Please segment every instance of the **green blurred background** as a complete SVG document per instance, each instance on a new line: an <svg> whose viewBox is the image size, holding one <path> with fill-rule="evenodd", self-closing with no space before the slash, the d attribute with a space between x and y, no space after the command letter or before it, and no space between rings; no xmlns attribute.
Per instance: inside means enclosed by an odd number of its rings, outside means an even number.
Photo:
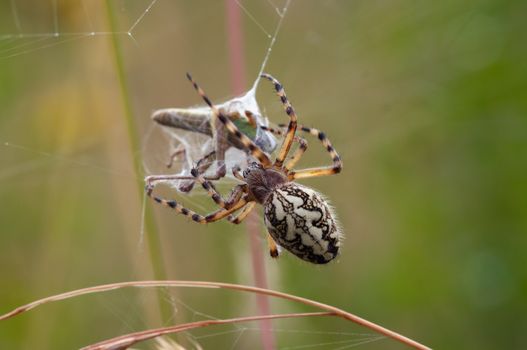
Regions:
<svg viewBox="0 0 527 350"><path fill-rule="evenodd" d="M519 1L301 1L291 3L266 69L282 82L303 123L325 130L344 160L344 172L337 176L303 181L331 198L347 237L339 261L324 267L310 266L285 253L277 262L265 256L269 287L338 306L438 349L518 349L527 347L527 234L527 46L525 42L527 3ZM149 116L155 108L191 106L200 102L183 74L190 70L216 103L232 95L224 2L160 0L145 14L150 1L4 1L0 2L0 264L1 270L0 313L44 296L83 287L126 280L155 278L162 267L165 278L254 284L247 229L223 223L201 226L147 201L147 215L157 227L141 240L143 198L140 188L143 175L134 172L134 163L165 161L157 154L142 153L152 128ZM254 299L234 292L185 290L142 291L126 290L55 303L0 323L0 349L73 349L126 332L204 318L203 314L221 317L256 314ZM275 322L273 334L280 349L330 342L315 349L349 348L369 331L340 320L305 319ZM242 13L247 87L257 74L270 41L264 33L275 30L282 1L248 0L240 2L250 16ZM230 326L193 333L205 348L259 348L259 335L253 322L242 329ZM273 123L287 120L268 84L261 84L257 97ZM313 139L302 165L326 164L328 158ZM404 349L387 339L354 346L367 349ZM304 311L301 306L272 301L273 312ZM190 206L208 209L210 200L199 194L188 199ZM59 37L17 37L17 33L52 33L58 28ZM117 59L111 35L87 35L91 32L115 32L121 59ZM125 34L138 18L132 39ZM155 237L160 248L149 248L150 237ZM229 334L199 338L223 330ZM189 347L187 336L176 339ZM267 253L262 229L261 249ZM137 135L130 133L130 119Z"/></svg>

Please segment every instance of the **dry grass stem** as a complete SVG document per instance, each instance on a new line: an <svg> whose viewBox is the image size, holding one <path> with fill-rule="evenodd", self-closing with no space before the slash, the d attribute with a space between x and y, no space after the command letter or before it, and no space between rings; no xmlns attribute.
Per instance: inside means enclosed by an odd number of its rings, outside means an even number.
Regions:
<svg viewBox="0 0 527 350"><path fill-rule="evenodd" d="M218 320L207 320L194 322L173 326L147 330L128 334L120 336L90 345L82 348L81 350L122 350L127 349L131 346L143 341L151 339L168 334L172 334L184 331L188 331L193 329L215 325L230 324L246 322L286 318L322 316L333 316L336 314L329 312L312 312L310 313L294 313L243 317Z"/></svg>
<svg viewBox="0 0 527 350"><path fill-rule="evenodd" d="M297 302L317 308L325 311L329 314L343 318L365 327L373 331L391 338L416 349L430 349L430 348L411 339L360 317L333 306L297 296L272 290L249 286L217 282L199 281L184 281L171 280L167 281L134 281L124 282L102 285L80 289L44 298L19 307L5 314L0 316L0 321L5 320L14 316L28 311L34 308L47 303L58 301L83 295L97 293L129 287L180 287L203 288L218 288L234 290L275 297ZM177 327L186 327L190 324L185 324ZM270 318L278 315L269 315Z"/></svg>

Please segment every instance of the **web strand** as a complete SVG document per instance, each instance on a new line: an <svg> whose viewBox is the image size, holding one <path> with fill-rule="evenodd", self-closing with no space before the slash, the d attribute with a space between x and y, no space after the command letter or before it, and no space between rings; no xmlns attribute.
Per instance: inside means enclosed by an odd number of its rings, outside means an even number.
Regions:
<svg viewBox="0 0 527 350"><path fill-rule="evenodd" d="M90 37L101 37L113 35L126 35L137 47L139 44L132 34L132 33L145 18L157 2L157 0L152 0L146 8L135 20L129 30L113 31L96 30L93 19L89 12L88 6L85 0L81 0L82 11L86 20L86 26L89 31L61 31L60 18L60 12L58 0L52 0L50 4L52 13L52 23L48 26L53 30L44 32L24 32L21 18L21 14L16 4L16 0L10 0L11 15L14 23L15 33L0 33L0 43L3 49L0 52L0 59L7 59L22 55L28 54L85 38ZM40 45L48 39L57 39L52 43L48 43ZM36 39L32 41L26 41L30 39ZM20 43L16 42L24 41ZM8 47L13 44L15 45Z"/></svg>
<svg viewBox="0 0 527 350"><path fill-rule="evenodd" d="M22 32L22 28L16 5L16 1L14 0L10 0L11 5L11 9L17 31L20 33Z"/></svg>
<svg viewBox="0 0 527 350"><path fill-rule="evenodd" d="M260 77L264 70L266 66L272 51L274 45L286 14L288 8L292 0L287 0L281 12L280 19L276 27L269 45L265 56L252 88L251 89L252 92L255 93L257 88L260 81Z"/></svg>
<svg viewBox="0 0 527 350"><path fill-rule="evenodd" d="M265 34L268 38L269 38L273 37L269 33L256 19L239 1L240 0L235 0L236 3L242 10Z"/></svg>
<svg viewBox="0 0 527 350"><path fill-rule="evenodd" d="M158 0L153 0L143 13L142 13L128 30L129 36L135 28L143 19L150 11L157 1Z"/></svg>
<svg viewBox="0 0 527 350"><path fill-rule="evenodd" d="M59 33L59 28L58 13L57 0L53 0L52 2L53 6L53 16L54 32L57 36Z"/></svg>

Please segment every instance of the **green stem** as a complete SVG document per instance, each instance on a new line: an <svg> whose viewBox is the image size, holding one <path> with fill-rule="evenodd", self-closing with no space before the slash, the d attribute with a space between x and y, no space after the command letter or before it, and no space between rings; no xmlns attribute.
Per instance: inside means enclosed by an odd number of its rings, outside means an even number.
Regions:
<svg viewBox="0 0 527 350"><path fill-rule="evenodd" d="M111 36L112 40L114 56L114 61L121 94L121 101L124 108L124 115L127 127L129 143L132 150L136 150L140 149L140 144L129 92L128 92L126 75L121 45L117 35L118 30L117 19L110 1L105 1L110 29L114 34ZM166 279L166 273L162 255L161 244L155 222L150 207L146 205L144 217L144 227L146 242L148 246L150 261L152 265L153 273L156 279ZM140 158L133 156L134 171L139 179L143 178L142 162ZM161 312L164 319L171 316L169 312L164 306L161 293L158 299ZM137 183L139 198L144 197L144 183L140 179Z"/></svg>

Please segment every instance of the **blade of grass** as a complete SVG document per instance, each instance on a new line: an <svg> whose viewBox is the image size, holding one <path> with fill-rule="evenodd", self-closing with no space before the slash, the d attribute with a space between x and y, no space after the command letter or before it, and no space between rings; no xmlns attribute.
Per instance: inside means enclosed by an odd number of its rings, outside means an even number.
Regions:
<svg viewBox="0 0 527 350"><path fill-rule="evenodd" d="M121 45L118 34L118 28L117 19L111 1L105 1L106 5L106 9L110 30L113 34L111 36L114 55L114 62L121 94L121 101L123 108L125 121L127 126L128 138L132 152L133 153L141 148L137 129L127 84L127 80L124 63ZM145 235L148 247L150 261L152 265L153 273L155 279L166 279L166 274L163 259L161 245L157 229L150 207L146 206L143 219ZM143 178L142 162L139 157L133 156L133 163L135 172L140 180ZM158 295L159 308L164 319L170 318L170 310L164 306L162 293ZM144 183L138 180L137 187L140 198L144 198Z"/></svg>

